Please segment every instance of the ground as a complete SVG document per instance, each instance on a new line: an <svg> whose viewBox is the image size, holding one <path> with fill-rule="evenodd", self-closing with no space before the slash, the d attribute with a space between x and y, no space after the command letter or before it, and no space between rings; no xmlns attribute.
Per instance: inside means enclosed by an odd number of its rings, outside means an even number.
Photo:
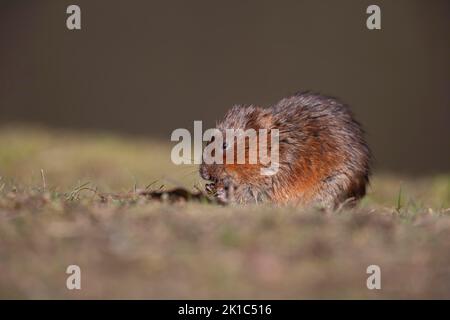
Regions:
<svg viewBox="0 0 450 320"><path fill-rule="evenodd" d="M170 161L170 144L149 139L94 133L81 133L14 126L0 130L0 298L257 298L339 298L450 298L450 174L415 178L375 172L368 195L356 209L331 212L315 209L259 205L240 207L223 206L205 201L161 201L138 195L141 190L167 190L178 185L194 192L203 186L194 166L173 166ZM78 265L81 269L81 290L67 290L67 265ZM381 270L381 290L369 290L366 285L368 265L378 265Z"/></svg>

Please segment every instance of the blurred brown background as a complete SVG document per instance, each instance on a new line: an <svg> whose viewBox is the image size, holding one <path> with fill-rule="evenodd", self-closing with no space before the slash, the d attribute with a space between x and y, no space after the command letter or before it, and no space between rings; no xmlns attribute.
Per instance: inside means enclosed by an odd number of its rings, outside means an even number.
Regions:
<svg viewBox="0 0 450 320"><path fill-rule="evenodd" d="M287 95L303 89L308 89L339 97L350 105L368 132L368 138L376 157L377 170L422 174L450 171L450 62L450 1L334 1L330 0L290 1L209 1L205 0L139 1L84 0L70 1L32 1L2 0L0 6L0 125L22 123L42 124L59 128L105 130L155 137L169 141L171 131L178 127L192 128L193 120L205 120L205 127L211 127L233 103L268 105ZM66 6L77 3L82 9L82 31L69 31L66 27ZM372 32L366 28L366 7L377 3L382 9L382 30Z"/></svg>

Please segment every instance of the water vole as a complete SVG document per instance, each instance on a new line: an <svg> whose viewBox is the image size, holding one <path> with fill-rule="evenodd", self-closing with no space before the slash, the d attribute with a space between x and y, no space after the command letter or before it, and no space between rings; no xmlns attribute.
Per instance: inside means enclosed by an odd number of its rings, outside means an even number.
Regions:
<svg viewBox="0 0 450 320"><path fill-rule="evenodd" d="M199 172L202 178L212 182L206 185L207 190L214 193L221 201L234 203L271 202L282 204L317 205L334 208L344 202L354 203L365 195L367 185L369 180L371 155L360 124L355 120L348 106L333 98L307 92L303 92L283 99L268 109L255 106L235 106L229 110L222 121L218 123L217 129L225 135L226 129L279 129L279 170L273 175L260 175L261 163L251 164L233 164L201 163Z"/></svg>

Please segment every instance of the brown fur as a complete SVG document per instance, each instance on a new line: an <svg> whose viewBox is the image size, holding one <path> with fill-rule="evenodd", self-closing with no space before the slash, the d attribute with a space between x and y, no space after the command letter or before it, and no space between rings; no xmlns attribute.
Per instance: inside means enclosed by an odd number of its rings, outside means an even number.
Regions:
<svg viewBox="0 0 450 320"><path fill-rule="evenodd" d="M260 174L261 164L222 164L201 164L200 173L204 179L212 181L206 188L215 192L219 199L229 202L246 203L268 201L280 204L319 205L334 208L344 202L354 202L364 196L369 179L371 154L364 138L363 130L346 105L333 98L305 92L283 99L268 109L252 106L234 106L216 127L225 134L225 129L280 129L279 143L280 165L279 170L275 175L265 176Z"/></svg>

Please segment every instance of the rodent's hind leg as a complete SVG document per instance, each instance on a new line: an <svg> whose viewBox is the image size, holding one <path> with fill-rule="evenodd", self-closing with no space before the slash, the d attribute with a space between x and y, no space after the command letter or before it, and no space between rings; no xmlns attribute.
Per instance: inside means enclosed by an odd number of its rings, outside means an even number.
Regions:
<svg viewBox="0 0 450 320"><path fill-rule="evenodd" d="M345 191L348 189L349 181L348 177L342 172L338 172L333 174L322 180L319 193L314 201L322 207L333 211L339 208L341 203L345 201L347 197L345 196L347 192Z"/></svg>
<svg viewBox="0 0 450 320"><path fill-rule="evenodd" d="M360 197L356 196L354 192L355 178L350 178L344 173L340 172L340 173L335 174L328 177L322 181L321 191L318 196L316 200L323 206L334 211L339 211L343 209L349 209L356 206Z"/></svg>

